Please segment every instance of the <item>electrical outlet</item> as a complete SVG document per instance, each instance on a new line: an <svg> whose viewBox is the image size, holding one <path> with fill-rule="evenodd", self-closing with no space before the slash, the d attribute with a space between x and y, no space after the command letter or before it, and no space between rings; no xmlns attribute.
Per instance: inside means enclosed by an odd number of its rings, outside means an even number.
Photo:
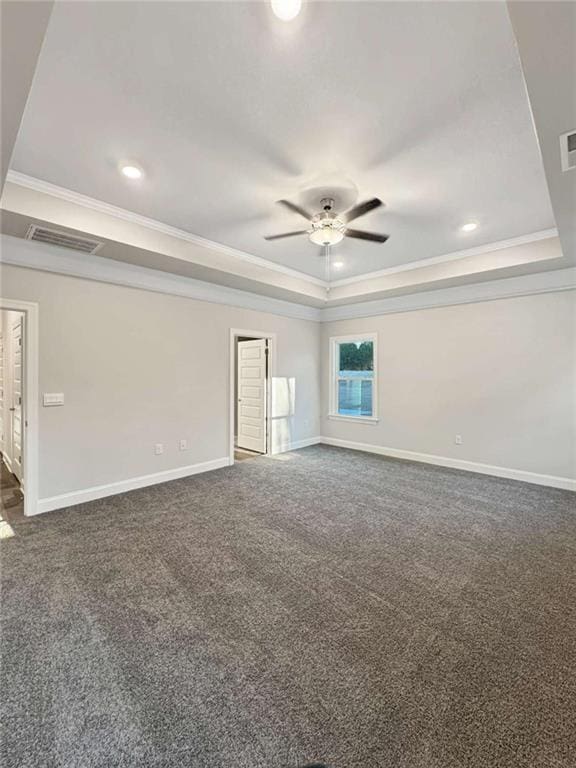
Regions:
<svg viewBox="0 0 576 768"><path fill-rule="evenodd" d="M183 439L179 441L179 447L180 451L184 451L188 449L187 439Z"/></svg>
<svg viewBox="0 0 576 768"><path fill-rule="evenodd" d="M455 444L460 445L463 443L462 436L458 434L455 437L455 441L454 439Z"/></svg>
<svg viewBox="0 0 576 768"><path fill-rule="evenodd" d="M155 455L159 455L163 454L164 450L164 447L162 443L157 443L156 445L155 443L154 451Z"/></svg>

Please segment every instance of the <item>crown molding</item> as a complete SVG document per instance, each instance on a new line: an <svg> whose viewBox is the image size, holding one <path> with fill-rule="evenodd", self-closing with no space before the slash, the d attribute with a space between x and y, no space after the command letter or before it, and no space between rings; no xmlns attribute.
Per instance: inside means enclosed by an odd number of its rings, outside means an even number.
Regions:
<svg viewBox="0 0 576 768"><path fill-rule="evenodd" d="M2 234L0 238L0 263L81 278L128 287L184 297L202 301L253 310L305 320L319 321L321 309L219 285L101 257L82 254L81 259L64 249L53 246L42 245L11 236Z"/></svg>
<svg viewBox="0 0 576 768"><path fill-rule="evenodd" d="M95 256L83 256L81 260L65 250L51 246L44 246L7 235L0 235L0 263L161 293L317 322L337 321L474 303L546 293L576 290L576 267L555 270L502 279L464 285L372 301L320 309L223 286Z"/></svg>
<svg viewBox="0 0 576 768"><path fill-rule="evenodd" d="M394 274L411 271L440 264L463 259L558 236L558 230L553 228L454 252L418 260L412 262L329 282L283 265L185 231L133 212L16 171L10 170L7 175L7 181L24 188L46 194L82 207L120 219L205 248L211 249L238 260L320 286L325 289L339 287L372 280Z"/></svg>
<svg viewBox="0 0 576 768"><path fill-rule="evenodd" d="M361 318L465 304L476 303L501 299L514 298L536 294L576 290L576 267L567 268L445 288L373 301L326 308L320 311L322 322Z"/></svg>
<svg viewBox="0 0 576 768"><path fill-rule="evenodd" d="M6 181L31 190L46 194L82 207L120 219L205 248L216 250L225 255L267 269L326 288L330 285L324 280L286 266L180 229L105 202L73 191L10 169L7 175Z"/></svg>
<svg viewBox="0 0 576 768"><path fill-rule="evenodd" d="M399 273L405 272L480 255L508 248L522 245L559 236L556 227L516 237L441 255L427 258L379 270L334 281L329 284L329 288L335 288Z"/></svg>

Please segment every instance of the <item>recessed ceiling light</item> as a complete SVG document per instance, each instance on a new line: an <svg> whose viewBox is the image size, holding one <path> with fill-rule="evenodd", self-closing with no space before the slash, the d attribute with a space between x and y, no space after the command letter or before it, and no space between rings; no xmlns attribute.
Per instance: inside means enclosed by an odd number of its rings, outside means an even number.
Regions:
<svg viewBox="0 0 576 768"><path fill-rule="evenodd" d="M124 176L132 180L137 180L142 178L143 174L142 170L136 166L132 165L125 165L121 167L121 171Z"/></svg>
<svg viewBox="0 0 576 768"><path fill-rule="evenodd" d="M334 261L332 265L336 270L340 270L344 265L345 264L341 261Z"/></svg>
<svg viewBox="0 0 576 768"><path fill-rule="evenodd" d="M478 228L478 224L475 222L468 222L461 227L461 230L465 232L469 232L473 231Z"/></svg>
<svg viewBox="0 0 576 768"><path fill-rule="evenodd" d="M302 4L302 0L271 0L271 6L274 13L278 18L284 21L289 21L295 18L300 12Z"/></svg>

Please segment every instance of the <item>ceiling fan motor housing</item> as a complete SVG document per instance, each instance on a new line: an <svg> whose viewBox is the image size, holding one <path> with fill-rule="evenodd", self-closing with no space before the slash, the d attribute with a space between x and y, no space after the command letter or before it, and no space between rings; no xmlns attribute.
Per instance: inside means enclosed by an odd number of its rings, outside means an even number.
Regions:
<svg viewBox="0 0 576 768"><path fill-rule="evenodd" d="M322 209L326 212L328 212L332 211L335 202L333 198L324 198L320 201Z"/></svg>

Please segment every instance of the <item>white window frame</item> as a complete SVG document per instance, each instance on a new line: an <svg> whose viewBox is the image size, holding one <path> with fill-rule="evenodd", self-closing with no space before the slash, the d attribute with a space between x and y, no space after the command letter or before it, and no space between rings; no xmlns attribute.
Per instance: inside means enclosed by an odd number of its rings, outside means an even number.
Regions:
<svg viewBox="0 0 576 768"><path fill-rule="evenodd" d="M378 340L377 333L357 334L333 337L329 338L329 372L329 409L328 418L357 423L378 423ZM345 415L338 413L338 369L338 348L341 343L360 343L369 340L373 345L373 369L372 404L373 408L372 416L365 416Z"/></svg>

